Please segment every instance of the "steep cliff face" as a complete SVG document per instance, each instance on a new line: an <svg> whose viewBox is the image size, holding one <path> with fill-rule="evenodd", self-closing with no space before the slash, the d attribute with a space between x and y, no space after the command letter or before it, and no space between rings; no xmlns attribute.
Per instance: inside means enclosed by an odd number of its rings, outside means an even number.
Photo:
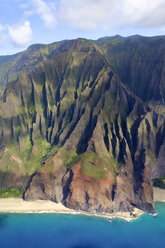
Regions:
<svg viewBox="0 0 165 248"><path fill-rule="evenodd" d="M165 59L165 48L164 43L165 39L164 36L147 38L147 37L137 35L125 38L118 36L114 37L114 39L108 38L106 40L102 39L97 41L104 49L106 55L113 69L118 75L123 83L127 85L133 93L145 102L152 105L156 105L160 104L164 105L165 93L165 88L164 84L165 78L165 67L164 63Z"/></svg>
<svg viewBox="0 0 165 248"><path fill-rule="evenodd" d="M164 108L164 93L163 89L164 81L164 61L162 56L161 73L156 69L150 70L157 58L146 54L143 66L139 62L143 50L148 54L146 48L148 43L155 49L155 39L142 39L114 37L96 41L90 41L82 39L57 43L43 47L38 46L34 51L35 62L26 56L29 66L26 71L22 72L15 81L8 83L0 101L0 143L1 147L0 162L0 188L15 187L21 187L24 191L23 197L27 200L42 199L49 199L56 202L61 202L68 207L88 211L110 212L123 211L132 211L134 206L148 212L154 212L154 207L151 182L153 178L165 176L165 169L164 165L165 157L164 149L165 139L165 118L163 114ZM161 43L162 54L164 47ZM147 65L150 57L151 62ZM157 70L157 77L154 76Z"/></svg>

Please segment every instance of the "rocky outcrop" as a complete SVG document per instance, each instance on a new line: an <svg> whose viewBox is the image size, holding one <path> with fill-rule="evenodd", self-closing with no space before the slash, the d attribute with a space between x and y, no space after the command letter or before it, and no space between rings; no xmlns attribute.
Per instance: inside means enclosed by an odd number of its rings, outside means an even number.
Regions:
<svg viewBox="0 0 165 248"><path fill-rule="evenodd" d="M110 172L107 172L105 177L99 178L93 177L86 175L82 172L82 164L81 160L71 168L64 171L64 166L63 169L63 174L61 167L57 164L58 158L58 154L54 159L54 164L51 172L47 170L47 165L45 165L44 170L40 168L29 182L25 191L24 196L24 200L37 200L35 199L51 200L57 202L61 202L69 208L91 212L98 212L111 213L120 211L123 212L132 212L135 206L146 212L154 213L154 207L152 193L152 189L149 181L141 183L141 189L137 191L134 185L134 180L132 166L127 166L126 168L122 168L120 172L115 178ZM97 166L92 164L89 166Z"/></svg>

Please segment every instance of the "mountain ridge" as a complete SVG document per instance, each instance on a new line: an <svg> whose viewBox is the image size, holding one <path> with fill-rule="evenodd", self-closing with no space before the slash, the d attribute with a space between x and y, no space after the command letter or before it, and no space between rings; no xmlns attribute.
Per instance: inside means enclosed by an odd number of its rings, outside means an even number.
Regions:
<svg viewBox="0 0 165 248"><path fill-rule="evenodd" d="M24 191L23 197L27 200L42 199L47 199L62 203L67 207L89 211L107 212L126 211L132 212L134 207L153 213L154 209L152 190L152 179L165 176L164 163L165 126L164 107L164 65L165 47L162 41L163 37L150 38L140 37L131 37L125 38L117 36L102 40L93 41L84 39L79 39L54 43L47 46L31 46L19 59L28 63L25 71L21 72L13 82L8 82L0 100L0 141L1 149L0 170L0 188L15 187L21 187ZM159 52L155 52L159 46Z"/></svg>

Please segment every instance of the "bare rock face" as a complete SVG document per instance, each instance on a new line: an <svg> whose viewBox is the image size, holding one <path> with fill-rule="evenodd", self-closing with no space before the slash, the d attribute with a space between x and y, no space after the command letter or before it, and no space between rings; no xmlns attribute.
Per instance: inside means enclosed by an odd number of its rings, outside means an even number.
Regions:
<svg viewBox="0 0 165 248"><path fill-rule="evenodd" d="M59 164L59 153L54 158L54 164L51 172L47 170L47 164L44 169L39 169L31 178L24 194L24 200L37 200L35 199L51 200L57 202L61 202L67 207L72 209L81 210L94 213L97 212L103 213L124 212L132 212L135 206L136 207L146 212L154 213L154 206L152 194L152 188L149 181L140 183L139 184L138 191L134 182L133 168L131 163L127 163L115 176L111 172L107 172L105 177L101 178L97 178L86 175L82 172L82 161L80 160L71 169L66 169L63 165ZM148 178L147 174L145 178Z"/></svg>
<svg viewBox="0 0 165 248"><path fill-rule="evenodd" d="M165 152L165 138L163 142L163 143L160 149L160 150L156 164L156 166L152 167L152 178L160 178L165 176L165 165L164 167L165 163L164 157L165 155L164 156Z"/></svg>
<svg viewBox="0 0 165 248"><path fill-rule="evenodd" d="M57 159L53 168L52 171L46 170L45 168L41 170L36 171L36 173L32 175L29 182L27 186L23 197L27 200L36 200L38 199L51 200L57 203L62 201L63 197L63 188L69 176L69 173L67 173L67 169L61 166L60 163L61 163L60 159Z"/></svg>
<svg viewBox="0 0 165 248"><path fill-rule="evenodd" d="M99 212L110 212L112 208L112 180L111 175L107 175L107 177L101 179L91 178L88 176L82 174L80 170L80 164L76 164L72 169L73 175L72 181L69 188L69 193L67 197L64 202L67 207L92 212L96 211Z"/></svg>

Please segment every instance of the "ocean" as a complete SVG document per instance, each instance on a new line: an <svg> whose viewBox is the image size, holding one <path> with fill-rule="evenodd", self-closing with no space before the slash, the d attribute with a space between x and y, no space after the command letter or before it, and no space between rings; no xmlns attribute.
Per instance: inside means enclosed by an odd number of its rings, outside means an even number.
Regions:
<svg viewBox="0 0 165 248"><path fill-rule="evenodd" d="M0 248L137 248L165 248L165 203L156 203L156 209L159 214L155 217L145 214L141 216L136 220L129 222L118 219L113 219L111 223L105 219L94 217L64 214L0 214Z"/></svg>

